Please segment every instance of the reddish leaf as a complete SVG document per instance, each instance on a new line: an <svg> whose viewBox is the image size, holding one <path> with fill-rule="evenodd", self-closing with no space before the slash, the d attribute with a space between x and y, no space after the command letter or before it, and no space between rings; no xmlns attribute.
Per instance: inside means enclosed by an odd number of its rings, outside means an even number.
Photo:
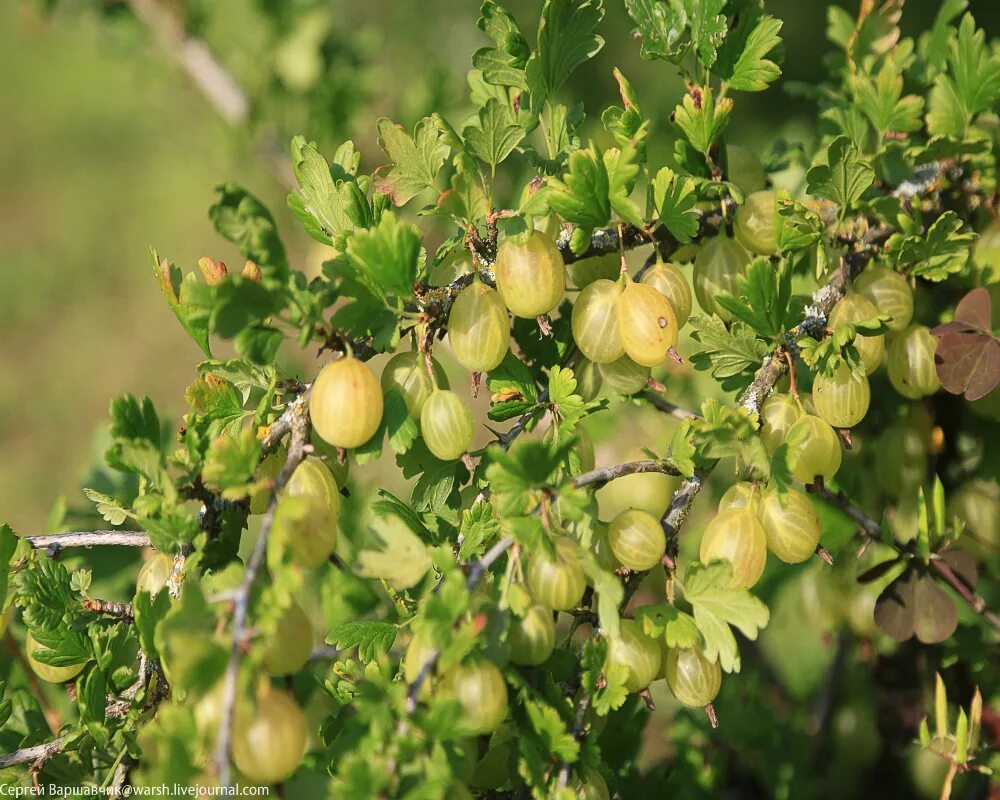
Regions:
<svg viewBox="0 0 1000 800"><path fill-rule="evenodd" d="M935 358L938 376L945 390L954 394L964 394L968 400L974 401L988 394L1000 381L1000 341L993 337L977 333L947 333L939 338Z"/></svg>
<svg viewBox="0 0 1000 800"><path fill-rule="evenodd" d="M905 641L912 637L915 631L915 588L917 579L914 571L907 571L897 578L884 589L876 602L874 612L874 620L877 626L882 632L898 641Z"/></svg>
<svg viewBox="0 0 1000 800"><path fill-rule="evenodd" d="M991 299L988 290L984 288L977 288L966 294L959 302L956 308L953 321L939 325L932 329L932 333L937 336L954 332L973 332L991 335Z"/></svg>
<svg viewBox="0 0 1000 800"><path fill-rule="evenodd" d="M938 377L946 391L955 394L964 394L968 400L974 401L988 394L1000 381L1000 341L991 334L991 304L989 292L983 288L977 288L968 293L959 303L956 309L954 321L937 326L932 332L939 338L935 356Z"/></svg>
<svg viewBox="0 0 1000 800"><path fill-rule="evenodd" d="M966 294L958 304L955 313L955 319L985 332L991 332L991 300L989 292L986 288L976 288Z"/></svg>
<svg viewBox="0 0 1000 800"><path fill-rule="evenodd" d="M957 627L957 610L953 599L928 575L923 575L917 579L914 589L914 613L915 633L918 640L926 644L940 643L951 636Z"/></svg>

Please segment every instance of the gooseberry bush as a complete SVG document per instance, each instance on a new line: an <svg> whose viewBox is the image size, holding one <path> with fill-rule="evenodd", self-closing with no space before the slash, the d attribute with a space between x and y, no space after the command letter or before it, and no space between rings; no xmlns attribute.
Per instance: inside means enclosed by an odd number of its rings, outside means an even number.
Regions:
<svg viewBox="0 0 1000 800"><path fill-rule="evenodd" d="M747 94L771 90L779 114L783 23L754 0L629 1L606 11L601 0L544 0L535 37L494 0L486 0L479 21L485 44L471 56L468 120L431 115L408 129L384 118L375 123L382 155L292 139L290 211L327 256L314 279L291 264L271 213L241 185L222 184L208 217L247 261L239 271L206 256L197 277L154 252L153 271L167 305L201 352L180 425L165 422L147 398L117 397L100 480L84 490L104 528L74 531L63 513L42 536L0 530L0 589L16 650L0 700L0 775L77 786L286 784L287 796L584 798L717 797L750 785L754 796L829 797L837 758L862 773L880 754L919 740L937 793L981 791L996 761L998 599L1000 358L991 304L1000 280L997 174L1000 52L959 0L943 3L931 30L903 38L900 0L828 12L824 82L782 87L817 114L819 137L809 145L778 142L758 153L728 134ZM663 86L636 86L614 69L621 103L602 110L564 90L571 72L602 51L604 14L629 14L639 55L686 82L670 118L646 117L642 98ZM606 463L587 433L592 419L630 417L646 406L671 417L672 433L627 461ZM773 617L803 612L835 651L814 711L796 679L795 634L758 644ZM907 686L902 709L861 718L834 712L850 646L870 664L867 693ZM148 554L124 598L97 598L89 560L139 547ZM638 475L669 480L651 509L638 492L604 520L594 492ZM644 732L657 702L672 710L657 757L644 757ZM741 707L752 692L777 696L774 715L747 715ZM321 352L321 367L308 374L295 367L295 349ZM949 719L945 679L963 707ZM725 755L742 747L758 754L748 763ZM47 683L71 712L57 716ZM685 410L695 376L704 395Z"/></svg>

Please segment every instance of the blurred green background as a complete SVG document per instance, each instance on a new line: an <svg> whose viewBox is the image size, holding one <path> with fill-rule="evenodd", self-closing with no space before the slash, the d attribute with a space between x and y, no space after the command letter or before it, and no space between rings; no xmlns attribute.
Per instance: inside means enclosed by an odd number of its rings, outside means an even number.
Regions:
<svg viewBox="0 0 1000 800"><path fill-rule="evenodd" d="M252 131L230 129L123 2L5 0L0 11L0 205L0 360L5 368L0 388L0 516L24 533L39 531L58 496L78 503L77 484L112 396L123 391L151 395L161 412L176 420L199 355L160 298L150 268L150 246L189 271L199 256L210 255L236 264L236 251L212 232L205 213L217 182L238 181L263 198L276 213L294 264L301 266L320 260L285 208L285 187L261 157L262 146L283 166L284 144L292 133L305 131L329 150L345 138L355 138L369 170L382 161L374 137L374 118L383 114L409 126L431 110L443 110L454 123L467 115L465 80L472 52L486 41L476 27L478 4L469 0L328 2L314 0L159 3L168 11L186 8L189 23L255 98ZM618 65L637 87L646 115L664 121L679 98L680 81L670 64L641 61L621 1L611 0L602 32L608 42L601 54L576 72L565 95L584 98L592 122L617 95L611 69ZM728 139L764 149L776 137L809 138L813 108L789 102L780 88L739 100ZM783 20L785 80L813 80L822 74L826 2L777 1L767 9ZM903 33L923 31L938 8L933 0L907 3ZM992 0L972 0L971 9L987 32L1000 29L1000 5ZM540 5L536 0L513 0L507 4L530 33Z"/></svg>

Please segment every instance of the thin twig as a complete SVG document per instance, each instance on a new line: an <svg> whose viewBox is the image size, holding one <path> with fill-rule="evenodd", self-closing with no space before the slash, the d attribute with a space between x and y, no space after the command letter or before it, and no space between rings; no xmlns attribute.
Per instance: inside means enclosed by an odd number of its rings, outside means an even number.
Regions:
<svg viewBox="0 0 1000 800"><path fill-rule="evenodd" d="M35 549L44 549L51 558L64 549L74 547L111 546L146 547L152 546L148 533L141 531L96 530L24 537Z"/></svg>
<svg viewBox="0 0 1000 800"><path fill-rule="evenodd" d="M821 480L814 483L806 485L806 490L810 493L815 495L842 512L858 525L859 529L869 538L878 541L882 540L882 530L880 525L851 503L849 498L841 492L835 493L829 490Z"/></svg>
<svg viewBox="0 0 1000 800"><path fill-rule="evenodd" d="M640 396L647 401L656 409L679 419L699 419L700 415L686 409L680 407L669 401L661 395L656 392L647 389L642 392Z"/></svg>
<svg viewBox="0 0 1000 800"><path fill-rule="evenodd" d="M573 483L575 487L593 486L595 489L599 489L611 481L625 476L642 473L656 473L679 476L679 471L669 461L656 459L647 459L623 463L583 473L574 478Z"/></svg>
<svg viewBox="0 0 1000 800"><path fill-rule="evenodd" d="M931 558L930 565L945 581L953 589L957 592L973 611L985 618L996 630L1000 631L1000 615L987 607L984 599L976 594L954 570L943 560L939 558Z"/></svg>
<svg viewBox="0 0 1000 800"><path fill-rule="evenodd" d="M231 628L232 638L229 660L224 677L222 707L215 757L215 761L221 785L228 788L231 784L231 770L229 755L235 706L240 656L247 634L246 626L251 593L258 573L264 561L270 534L274 522L278 493L287 483L295 469L306 456L310 430L308 410L309 391L306 391L290 404L282 414L291 416L290 428L291 432L287 459L275 482L268 507L262 519L260 534L247 563L243 579L234 599L234 610Z"/></svg>

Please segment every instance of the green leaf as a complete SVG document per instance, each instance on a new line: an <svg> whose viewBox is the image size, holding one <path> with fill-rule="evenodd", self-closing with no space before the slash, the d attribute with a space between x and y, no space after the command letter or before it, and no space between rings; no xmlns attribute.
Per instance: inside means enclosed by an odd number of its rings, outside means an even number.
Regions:
<svg viewBox="0 0 1000 800"><path fill-rule="evenodd" d="M917 235L893 237L887 249L896 265L908 267L905 272L936 282L945 281L951 275L966 274L971 246L977 236L971 232L962 232L963 224L954 211L949 210L940 215L927 231L924 237Z"/></svg>
<svg viewBox="0 0 1000 800"><path fill-rule="evenodd" d="M767 625L769 618L767 606L757 598L753 597L747 590L730 588L733 567L726 561L715 561L706 566L694 561L685 572L683 586L684 595L693 608L695 622L704 639L704 653L709 660L718 659L725 672L738 672L740 668L740 658L736 640L729 626L736 627L747 639L756 640L759 629Z"/></svg>
<svg viewBox="0 0 1000 800"><path fill-rule="evenodd" d="M99 745L106 746L109 738L108 730L104 726L107 701L107 683L103 672L99 669L91 669L82 679L77 682L77 704L80 712L81 718Z"/></svg>
<svg viewBox="0 0 1000 800"><path fill-rule="evenodd" d="M736 320L729 330L723 321L715 316L702 315L691 318L692 337L704 346L703 350L691 357L692 364L699 370L711 369L713 377L720 379L732 378L747 374L752 375L768 351L768 345L755 335L754 331L745 323Z"/></svg>
<svg viewBox="0 0 1000 800"><path fill-rule="evenodd" d="M936 736L942 740L947 738L949 732L946 688L939 672L935 674L935 728Z"/></svg>
<svg viewBox="0 0 1000 800"><path fill-rule="evenodd" d="M629 675L629 669L625 664L616 663L603 670L604 684L598 691L594 693L592 702L595 712L600 716L607 716L612 710L616 710L622 707L628 698L629 692L625 685Z"/></svg>
<svg viewBox="0 0 1000 800"><path fill-rule="evenodd" d="M158 452L161 445L161 428L159 419L151 400L147 397L143 397L141 402L130 394L124 394L112 399L110 414L111 418L110 434L114 439L147 440Z"/></svg>
<svg viewBox="0 0 1000 800"><path fill-rule="evenodd" d="M618 84L623 107L611 106L603 112L601 119L605 129L612 134L619 145L623 147L638 137L644 125L647 121L639 108L637 97L633 88L622 72L615 67L613 74ZM564 143L557 151L567 149L568 143Z"/></svg>
<svg viewBox="0 0 1000 800"><path fill-rule="evenodd" d="M537 36L537 49L528 60L526 67L526 77L534 95L551 97L555 94L576 67L595 56L604 45L604 39L594 32L604 17L603 0L544 0Z"/></svg>
<svg viewBox="0 0 1000 800"><path fill-rule="evenodd" d="M286 253L274 220L267 208L259 199L237 184L226 183L215 186L219 197L209 210L209 216L217 232L238 247L243 257L256 263L261 269L263 283L268 286L281 286L287 281L289 271Z"/></svg>
<svg viewBox="0 0 1000 800"><path fill-rule="evenodd" d="M161 590L157 593L155 598L147 591L137 591L132 604L135 622L135 626L141 649L148 654L156 653L155 636L156 627L169 611L171 607L170 592Z"/></svg>
<svg viewBox="0 0 1000 800"><path fill-rule="evenodd" d="M552 754L552 756L568 762L575 762L579 754L579 744L571 732L567 729L566 724L555 709L534 700L527 700L524 705L531 727L540 740L543 752Z"/></svg>
<svg viewBox="0 0 1000 800"><path fill-rule="evenodd" d="M43 646L32 655L43 663L55 666L66 666L85 663L93 657L91 642L85 633L79 594L71 589L71 574L63 564L47 557L34 562L31 567L15 573L12 582L18 603L23 609L22 618L34 638Z"/></svg>
<svg viewBox="0 0 1000 800"><path fill-rule="evenodd" d="M975 21L971 14L965 13L957 34L949 43L949 75L938 75L930 94L927 121L930 134L964 138L970 120L977 114L994 108L1000 99L1000 57L986 44L984 31L975 27Z"/></svg>
<svg viewBox="0 0 1000 800"><path fill-rule="evenodd" d="M708 460L735 457L755 470L766 479L770 472L770 460L757 434L755 416L743 408L721 404L714 397L703 401L701 408L702 418L689 421L689 431L699 458Z"/></svg>
<svg viewBox="0 0 1000 800"><path fill-rule="evenodd" d="M72 572L70 578L70 589L72 592L85 595L91 586L92 580L92 570L79 569Z"/></svg>
<svg viewBox="0 0 1000 800"><path fill-rule="evenodd" d="M426 117L416 124L412 139L404 128L383 117L377 123L379 145L392 161L391 167L381 169L375 179L376 187L383 193L389 195L395 205L401 206L421 192L429 188L436 188L436 177L450 152L450 147L443 140L441 134L430 117Z"/></svg>
<svg viewBox="0 0 1000 800"><path fill-rule="evenodd" d="M369 532L368 543L357 552L355 572L362 577L385 579L397 590L407 589L416 585L423 577L431 566L431 558L426 546L407 523L395 513L383 513L378 515L368 527Z"/></svg>
<svg viewBox="0 0 1000 800"><path fill-rule="evenodd" d="M791 298L792 271L784 260L775 266L766 258L757 258L748 267L745 274L737 279L741 294L739 298L724 294L717 296L716 301L736 317L746 322L760 336L774 338L786 330L790 324L789 305Z"/></svg>
<svg viewBox="0 0 1000 800"><path fill-rule="evenodd" d="M307 142L301 135L292 139L291 148L294 174L300 186L299 193L304 211L311 216L330 244L340 235L351 232L360 227L368 227L372 222L372 212L365 195L354 178L337 165L332 169L314 143ZM294 211L296 205L291 198L288 200Z"/></svg>
<svg viewBox="0 0 1000 800"><path fill-rule="evenodd" d="M500 523L494 514L492 504L487 501L474 504L471 508L463 510L460 529L463 536L458 555L460 561L467 562L482 555L498 536L500 529Z"/></svg>
<svg viewBox="0 0 1000 800"><path fill-rule="evenodd" d="M522 361L513 352L508 352L499 366L487 374L487 386L493 397L488 418L498 421L511 418L534 406L538 400L538 392L534 377ZM508 413L511 406L517 406L517 410Z"/></svg>
<svg viewBox="0 0 1000 800"><path fill-rule="evenodd" d="M823 223L819 215L801 203L792 199L787 189L780 189L776 196L776 206L775 227L776 241L780 252L801 251L813 246L821 240L824 228Z"/></svg>
<svg viewBox="0 0 1000 800"><path fill-rule="evenodd" d="M164 670L172 689L204 693L214 686L222 675L228 661L228 650L217 638L214 633L217 623L214 610L205 600L200 583L188 580L179 600L156 626L154 637Z"/></svg>
<svg viewBox="0 0 1000 800"><path fill-rule="evenodd" d="M593 143L588 148L576 150L570 155L568 164L569 170L561 180L550 179L549 185L552 190L549 199L551 207L567 221L576 225L586 234L588 242L592 229L609 224L611 220L610 180L604 159L599 155Z"/></svg>
<svg viewBox="0 0 1000 800"><path fill-rule="evenodd" d="M764 57L782 42L778 34L783 24L781 20L766 15L761 17L747 37L743 48L732 67L731 73L721 75L724 79L728 77L728 83L731 89L753 92L763 91L780 76L781 71L777 64Z"/></svg>
<svg viewBox="0 0 1000 800"><path fill-rule="evenodd" d="M3 522L0 526L0 612L4 608L9 578L9 563L19 543L19 538L7 524Z"/></svg>
<svg viewBox="0 0 1000 800"><path fill-rule="evenodd" d="M415 281L421 252L421 234L413 224L399 221L393 212L385 212L375 228L357 232L349 241L347 251L353 264L379 286L400 296L410 296Z"/></svg>
<svg viewBox="0 0 1000 800"><path fill-rule="evenodd" d="M404 397L398 389L392 389L383 396L383 413L379 428L367 442L354 450L355 457L359 464L364 464L381 457L383 440L388 434L390 446L394 453L401 454L408 452L419 435L419 426L410 414Z"/></svg>
<svg viewBox="0 0 1000 800"><path fill-rule="evenodd" d="M524 71L531 52L529 44L523 36L515 19L507 10L492 0L487 0L483 4L481 10L482 15L478 22L478 27L496 43L496 47L481 48L473 54L473 64L481 72L483 80L490 84L527 90L528 86Z"/></svg>
<svg viewBox="0 0 1000 800"><path fill-rule="evenodd" d="M525 129L514 121L512 113L508 107L495 98L490 98L478 114L479 125L465 128L463 134L466 144L471 152L490 166L494 174L497 165L503 161L526 136Z"/></svg>
<svg viewBox="0 0 1000 800"><path fill-rule="evenodd" d="M436 514L441 513L458 479L457 473L461 471L465 475L465 468L460 462L448 461L428 466L414 485L411 496L411 502L415 511Z"/></svg>
<svg viewBox="0 0 1000 800"><path fill-rule="evenodd" d="M733 105L732 99L727 97L716 99L710 87L706 86L702 87L691 85L680 103L674 110L674 123L678 126L692 146L700 153L707 154L711 146L721 135L727 126Z"/></svg>
<svg viewBox="0 0 1000 800"><path fill-rule="evenodd" d="M698 231L700 218L696 206L698 200L695 181L691 178L683 178L667 167L662 167L657 173L651 185L651 199L661 221L678 241L682 243L689 242Z"/></svg>
<svg viewBox="0 0 1000 800"><path fill-rule="evenodd" d="M242 329L233 340L236 350L246 359L256 364L263 365L273 364L277 356L278 350L286 338L284 333L279 329L263 324L252 324Z"/></svg>
<svg viewBox="0 0 1000 800"><path fill-rule="evenodd" d="M248 326L261 323L282 307L281 294L269 290L260 283L238 275L229 275L220 283L212 288L211 299L206 298L211 304L209 321L211 331L225 338L232 338L238 335Z"/></svg>
<svg viewBox="0 0 1000 800"><path fill-rule="evenodd" d="M597 598L598 604L598 619L602 631L609 636L619 636L620 622L619 608L624 598L624 590L621 580L613 573L599 566L594 556L590 553L585 553L581 559L581 563Z"/></svg>
<svg viewBox="0 0 1000 800"><path fill-rule="evenodd" d="M696 48L699 62L708 69L716 63L719 47L725 37L728 27L726 17L723 12L727 0L682 0L687 15L692 45Z"/></svg>
<svg viewBox="0 0 1000 800"><path fill-rule="evenodd" d="M635 617L641 624L646 635L652 638L662 638L670 648L691 648L702 645L702 637L693 617L671 605L657 604L642 607L636 610Z"/></svg>
<svg viewBox="0 0 1000 800"><path fill-rule="evenodd" d="M928 132L934 137L946 137L960 139L964 137L968 128L969 115L958 94L954 81L945 74L939 74L930 92L928 102L928 111L926 118Z"/></svg>
<svg viewBox="0 0 1000 800"><path fill-rule="evenodd" d="M563 403L579 401L581 398L576 393L577 381L572 370L558 365L551 368L549 375L548 387L549 401L555 406Z"/></svg>
<svg viewBox="0 0 1000 800"><path fill-rule="evenodd" d="M252 428L247 427L235 435L222 435L213 440L207 451L202 473L202 477L207 487L216 491L222 491L243 487L250 482L260 460L260 443ZM239 497L246 496L244 491L239 493Z"/></svg>
<svg viewBox="0 0 1000 800"><path fill-rule="evenodd" d="M682 475L689 478L694 476L696 468L694 458L697 454L691 432L692 422L684 419L673 434L670 445L670 459Z"/></svg>
<svg viewBox="0 0 1000 800"><path fill-rule="evenodd" d="M626 9L636 24L641 43L640 55L646 59L665 59L678 63L689 49L689 44L683 41L687 28L688 22L685 4L678 0L625 0Z"/></svg>
<svg viewBox="0 0 1000 800"><path fill-rule="evenodd" d="M395 624L379 621L358 620L340 624L332 628L326 638L326 643L346 651L357 646L359 659L366 664L381 654L388 654L396 638L398 628Z"/></svg>
<svg viewBox="0 0 1000 800"><path fill-rule="evenodd" d="M840 136L831 143L827 152L827 164L812 167L806 175L808 191L811 195L831 200L840 206L840 216L842 220L849 209L859 200L874 181L875 174L870 164L860 158L857 147L845 136Z"/></svg>
<svg viewBox="0 0 1000 800"><path fill-rule="evenodd" d="M923 98L912 94L903 97L903 75L891 56L883 64L875 79L863 72L856 73L851 77L850 86L856 104L869 120L876 131L880 140L884 138L887 133L916 131L921 127L921 116L924 104Z"/></svg>
<svg viewBox="0 0 1000 800"><path fill-rule="evenodd" d="M190 296L195 288L199 286L197 277L192 272L182 279L180 270L173 263L166 259L160 259L156 251L152 249L153 270L165 299L183 328L206 356L211 357L209 334L209 319L207 311L199 306L190 302Z"/></svg>
<svg viewBox="0 0 1000 800"><path fill-rule="evenodd" d="M133 514L125 508L115 499L110 496L89 488L82 488L84 495L94 503L97 511L106 522L113 526L120 526L129 518L134 518Z"/></svg>
<svg viewBox="0 0 1000 800"><path fill-rule="evenodd" d="M964 765L968 760L969 754L969 729L968 718L964 709L959 708L955 734L955 759L956 763Z"/></svg>
<svg viewBox="0 0 1000 800"><path fill-rule="evenodd" d="M237 433L244 418L250 413L244 409L242 397L234 384L217 374L210 372L203 372L185 392L185 397L192 417L197 416L210 423L215 423L215 427L221 432L233 434Z"/></svg>
<svg viewBox="0 0 1000 800"><path fill-rule="evenodd" d="M640 169L637 142L642 140L648 132L649 126L648 120L640 129L635 140L628 142L622 149L610 148L602 154L609 180L609 198L612 208L620 218L641 228L645 224L641 210L630 198Z"/></svg>
<svg viewBox="0 0 1000 800"><path fill-rule="evenodd" d="M968 5L968 0L942 0L930 30L920 36L917 49L925 61L924 76L925 82L929 83L938 73L944 70L949 51L949 44L954 31L950 23L965 11Z"/></svg>

